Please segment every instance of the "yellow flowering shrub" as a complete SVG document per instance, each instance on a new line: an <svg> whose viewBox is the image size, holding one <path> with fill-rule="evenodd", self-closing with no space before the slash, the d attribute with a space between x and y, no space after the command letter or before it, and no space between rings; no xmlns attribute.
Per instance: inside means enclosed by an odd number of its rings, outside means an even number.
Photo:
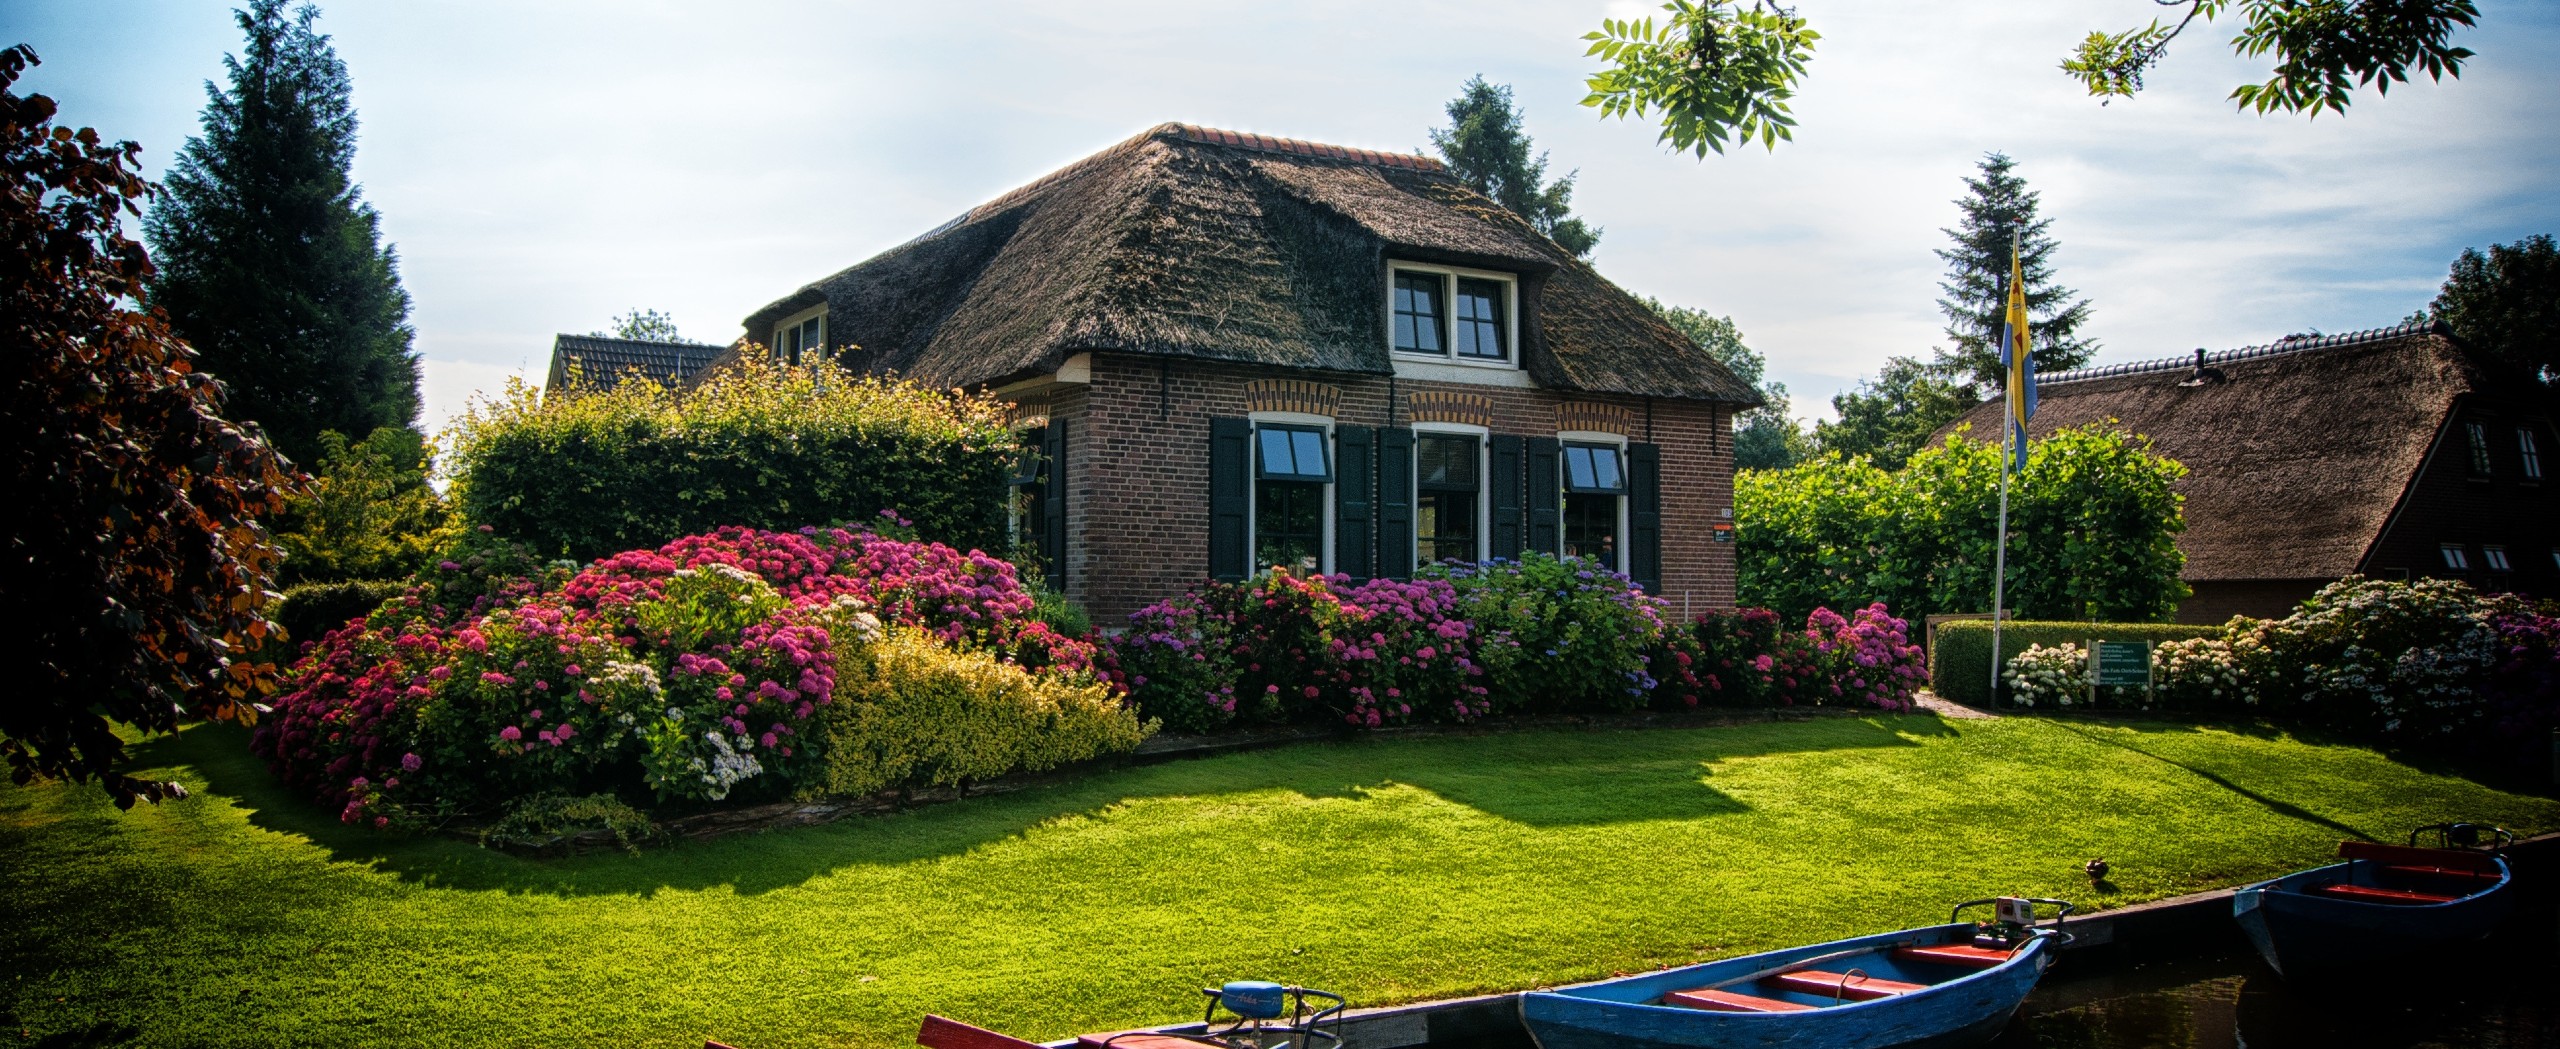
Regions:
<svg viewBox="0 0 2560 1049"><path fill-rule="evenodd" d="M1111 695L1107 687L1076 675L1032 672L988 654L951 648L921 629L895 628L876 643L849 643L838 650L836 699L823 713L828 768L812 794L861 795L899 787L950 786L1021 772L1034 772L1133 749L1156 727Z"/></svg>

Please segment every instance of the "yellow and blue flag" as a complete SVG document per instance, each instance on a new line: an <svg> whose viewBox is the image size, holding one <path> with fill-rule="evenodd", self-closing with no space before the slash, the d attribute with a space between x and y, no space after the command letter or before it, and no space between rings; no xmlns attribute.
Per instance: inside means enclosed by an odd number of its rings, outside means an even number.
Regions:
<svg viewBox="0 0 2560 1049"><path fill-rule="evenodd" d="M2037 404L2036 380L2029 336L2027 309L2022 282L2022 266L2017 239L2013 233L2013 257L2001 343L2000 360L2005 370L2006 436L2013 451L2009 469L2022 469L2027 459L2027 422L2035 412Z"/></svg>

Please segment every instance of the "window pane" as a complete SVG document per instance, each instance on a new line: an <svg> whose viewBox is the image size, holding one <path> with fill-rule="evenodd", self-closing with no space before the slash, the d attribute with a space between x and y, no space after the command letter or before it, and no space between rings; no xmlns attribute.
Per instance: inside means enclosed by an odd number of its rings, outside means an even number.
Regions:
<svg viewBox="0 0 2560 1049"><path fill-rule="evenodd" d="M1258 431L1262 458L1261 471L1265 476L1282 476L1295 475L1297 471L1291 451L1289 432L1285 430L1265 428Z"/></svg>
<svg viewBox="0 0 2560 1049"><path fill-rule="evenodd" d="M2458 544L2442 544L2440 548L2446 568L2455 570L2468 569L2467 556L2464 546Z"/></svg>
<svg viewBox="0 0 2560 1049"><path fill-rule="evenodd" d="M2541 461L2537 444L2532 430L2520 427L2517 431L2518 445L2522 462L2524 476L2529 479L2540 479L2542 475Z"/></svg>
<svg viewBox="0 0 2560 1049"><path fill-rule="evenodd" d="M1504 359L1506 354L1502 285L1496 281L1464 279L1458 281L1456 309L1458 323L1457 350L1460 355L1490 359Z"/></svg>
<svg viewBox="0 0 2560 1049"><path fill-rule="evenodd" d="M1614 570L1618 565L1616 541L1618 496L1593 494L1570 494L1565 497L1564 516L1564 552L1568 555L1597 561Z"/></svg>
<svg viewBox="0 0 2560 1049"><path fill-rule="evenodd" d="M2510 571L2510 565L2505 548L2498 546L2486 546L2484 550L2484 559L2485 565L2490 571Z"/></svg>
<svg viewBox="0 0 2560 1049"><path fill-rule="evenodd" d="M1295 459L1300 476L1316 477L1330 476L1325 446L1325 435L1319 432L1301 430L1289 432L1295 447Z"/></svg>
<svg viewBox="0 0 2560 1049"><path fill-rule="evenodd" d="M1461 490L1472 490L1477 486L1478 446L1476 439L1468 436L1419 435L1416 444L1417 469L1416 474L1419 485L1427 488Z"/></svg>
<svg viewBox="0 0 2560 1049"><path fill-rule="evenodd" d="M1599 488L1612 491L1620 490L1623 486L1623 480L1616 449L1602 449L1594 448L1591 453Z"/></svg>
<svg viewBox="0 0 2560 1049"><path fill-rule="evenodd" d="M1417 507L1417 560L1426 564L1446 559L1472 562L1478 558L1476 539L1476 501L1473 493L1449 492L1427 492L1420 497Z"/></svg>
<svg viewBox="0 0 2560 1049"><path fill-rule="evenodd" d="M1399 275L1395 278L1394 309L1396 317L1395 348L1414 352L1443 353L1440 325L1440 307L1441 281L1435 276Z"/></svg>
<svg viewBox="0 0 2560 1049"><path fill-rule="evenodd" d="M1283 481L1263 481L1256 485L1255 530L1256 570L1280 567L1302 576L1321 571L1323 508L1323 488L1319 484Z"/></svg>
<svg viewBox="0 0 2560 1049"><path fill-rule="evenodd" d="M1567 487L1571 490L1586 491L1596 486L1591 448L1578 446L1567 446L1564 450L1567 475Z"/></svg>
<svg viewBox="0 0 2560 1049"><path fill-rule="evenodd" d="M2466 427L2471 461L2471 472L2476 476L2488 476L2491 472L2491 467L2485 425L2477 423L2467 423Z"/></svg>

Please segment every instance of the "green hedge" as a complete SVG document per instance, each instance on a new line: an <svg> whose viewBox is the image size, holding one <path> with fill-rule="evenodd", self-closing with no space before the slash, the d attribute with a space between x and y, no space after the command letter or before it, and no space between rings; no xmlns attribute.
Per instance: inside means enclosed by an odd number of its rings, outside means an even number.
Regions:
<svg viewBox="0 0 2560 1049"><path fill-rule="evenodd" d="M549 395L519 383L455 424L455 503L466 522L526 543L541 556L585 560L735 525L781 530L843 522L867 523L886 510L910 520L916 537L962 549L999 549L1006 521L1003 477L1018 448L996 401L899 381L856 377L832 365L787 369L750 356L695 388L676 390L629 378L608 391Z"/></svg>
<svg viewBox="0 0 2560 1049"><path fill-rule="evenodd" d="M357 580L344 582L303 584L286 589L273 614L274 620L285 629L287 642L296 647L303 642L315 642L353 618L369 614L385 600L403 593L407 585L404 581L382 580Z"/></svg>
<svg viewBox="0 0 2560 1049"><path fill-rule="evenodd" d="M1930 648L1931 688L1941 698L1969 705L1983 705L1989 702L1992 632L1989 620L1957 620L1940 624ZM2159 642L2221 636L2223 627L2184 624L2011 621L2004 624L2000 633L2003 659L2036 644L2055 646L2068 641L2085 645L2092 640Z"/></svg>

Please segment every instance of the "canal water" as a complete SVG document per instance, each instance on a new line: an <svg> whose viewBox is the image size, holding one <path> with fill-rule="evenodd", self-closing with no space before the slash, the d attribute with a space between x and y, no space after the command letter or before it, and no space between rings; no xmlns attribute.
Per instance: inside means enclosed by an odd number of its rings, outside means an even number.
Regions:
<svg viewBox="0 0 2560 1049"><path fill-rule="evenodd" d="M2544 913L2522 921L2459 960L2439 965L2421 982L2309 989L2286 983L2253 953L2216 951L2217 957L2153 964L2085 962L2068 954L2048 975L2012 1025L1992 1044L1995 1049L2515 1049L2560 1049L2560 924Z"/></svg>

